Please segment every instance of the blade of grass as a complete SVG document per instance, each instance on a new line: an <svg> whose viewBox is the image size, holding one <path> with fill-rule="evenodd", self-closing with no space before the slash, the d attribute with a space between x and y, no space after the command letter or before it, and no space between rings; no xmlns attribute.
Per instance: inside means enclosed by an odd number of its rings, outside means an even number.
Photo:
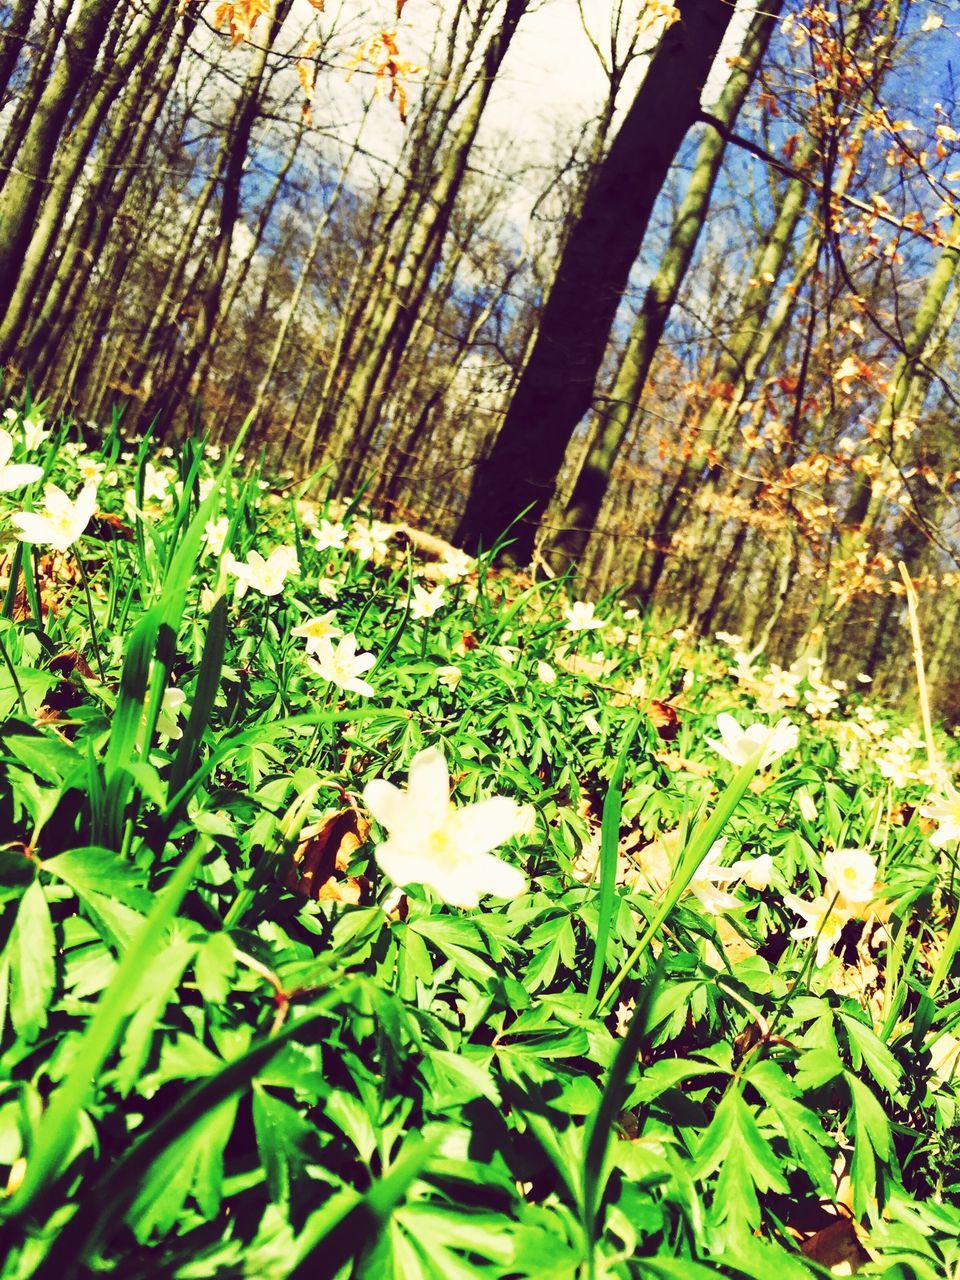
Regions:
<svg viewBox="0 0 960 1280"><path fill-rule="evenodd" d="M622 786L629 753L641 722L641 715L635 715L626 728L604 801L601 824L600 869L597 933L587 995L591 1003L596 999L602 977L614 908L622 805Z"/></svg>
<svg viewBox="0 0 960 1280"><path fill-rule="evenodd" d="M10 1202L6 1212L10 1218L21 1217L35 1206L58 1174L77 1127L79 1114L88 1104L103 1065L119 1039L123 1022L130 1010L130 998L137 985L137 979L163 944L166 927L173 919L193 879L207 844L199 838L193 849L182 862L122 956L114 976L100 999L77 1048L65 1080L52 1096L39 1124L22 1183Z"/></svg>
<svg viewBox="0 0 960 1280"><path fill-rule="evenodd" d="M745 793L757 771L764 748L762 745L737 772L720 796L711 816L697 826L682 853L662 902L636 945L607 988L598 1006L598 1012L607 1012L623 982L651 942L670 913L676 905L712 846L720 834Z"/></svg>

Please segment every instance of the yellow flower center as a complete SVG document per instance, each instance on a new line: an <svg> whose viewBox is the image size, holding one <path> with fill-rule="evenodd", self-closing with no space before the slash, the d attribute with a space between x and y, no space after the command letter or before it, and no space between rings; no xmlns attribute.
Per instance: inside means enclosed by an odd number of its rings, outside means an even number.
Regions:
<svg viewBox="0 0 960 1280"><path fill-rule="evenodd" d="M459 851L448 826L445 824L432 830L426 837L427 850L431 856L449 866L454 864L457 860Z"/></svg>

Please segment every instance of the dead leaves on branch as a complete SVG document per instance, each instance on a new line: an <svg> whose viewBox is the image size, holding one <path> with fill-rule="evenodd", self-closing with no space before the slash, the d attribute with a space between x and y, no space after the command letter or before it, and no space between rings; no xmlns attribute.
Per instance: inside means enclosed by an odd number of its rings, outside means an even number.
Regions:
<svg viewBox="0 0 960 1280"><path fill-rule="evenodd" d="M394 29L381 31L361 44L350 63L349 80L355 71L365 64L369 65L374 76L375 96L387 95L389 101L396 104L401 122L406 123L408 104L408 92L407 83L410 79L423 73L426 68L402 56L397 41L398 31Z"/></svg>

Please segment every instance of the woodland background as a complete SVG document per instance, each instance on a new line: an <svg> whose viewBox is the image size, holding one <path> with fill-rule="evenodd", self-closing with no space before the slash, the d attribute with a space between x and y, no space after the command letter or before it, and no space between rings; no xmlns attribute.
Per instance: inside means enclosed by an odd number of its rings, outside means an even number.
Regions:
<svg viewBox="0 0 960 1280"><path fill-rule="evenodd" d="M594 598L617 586L672 625L733 632L783 665L815 650L836 678L872 677L878 693L896 697L913 685L898 561L905 561L920 590L928 675L941 714L960 716L958 467L956 321L960 295L960 127L954 73L960 10L931 0L766 0L761 8L718 0L398 0L183 2L152 0L20 0L0 5L0 354L8 397L28 393L49 413L69 411L92 431L120 411L125 430L175 437L201 428L228 442L246 418L281 485L314 475L344 496L365 482L375 506L476 550L517 518L513 559L555 572L573 566L580 594ZM578 59L551 31L583 22ZM550 78L541 84L529 70L532 44ZM519 141L535 115L537 146ZM600 90L581 108L585 79Z"/></svg>

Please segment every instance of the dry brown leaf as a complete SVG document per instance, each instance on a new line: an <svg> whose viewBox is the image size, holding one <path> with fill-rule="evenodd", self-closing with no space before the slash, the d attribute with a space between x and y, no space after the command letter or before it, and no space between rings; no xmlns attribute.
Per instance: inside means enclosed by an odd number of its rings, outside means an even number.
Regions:
<svg viewBox="0 0 960 1280"><path fill-rule="evenodd" d="M647 715L650 721L656 729L659 737L666 741L673 741L679 732L679 717L675 708L670 704L652 698Z"/></svg>
<svg viewBox="0 0 960 1280"><path fill-rule="evenodd" d="M656 752L653 757L670 770L686 772L704 778L712 776L712 769L701 762L690 760L674 752Z"/></svg>
<svg viewBox="0 0 960 1280"><path fill-rule="evenodd" d="M555 656L555 662L557 666L568 673L587 676L595 679L604 678L612 672L618 664L618 659L596 660L577 654Z"/></svg>
<svg viewBox="0 0 960 1280"><path fill-rule="evenodd" d="M363 877L345 876L352 855L369 835L369 821L353 806L327 813L316 822L304 828L285 883L288 889L319 900L331 900L356 904L363 899L369 889L369 882Z"/></svg>
<svg viewBox="0 0 960 1280"><path fill-rule="evenodd" d="M872 1260L858 1238L855 1224L847 1218L841 1218L834 1223L816 1232L801 1244L801 1252L811 1260L828 1269L835 1275L856 1275L863 1265Z"/></svg>

